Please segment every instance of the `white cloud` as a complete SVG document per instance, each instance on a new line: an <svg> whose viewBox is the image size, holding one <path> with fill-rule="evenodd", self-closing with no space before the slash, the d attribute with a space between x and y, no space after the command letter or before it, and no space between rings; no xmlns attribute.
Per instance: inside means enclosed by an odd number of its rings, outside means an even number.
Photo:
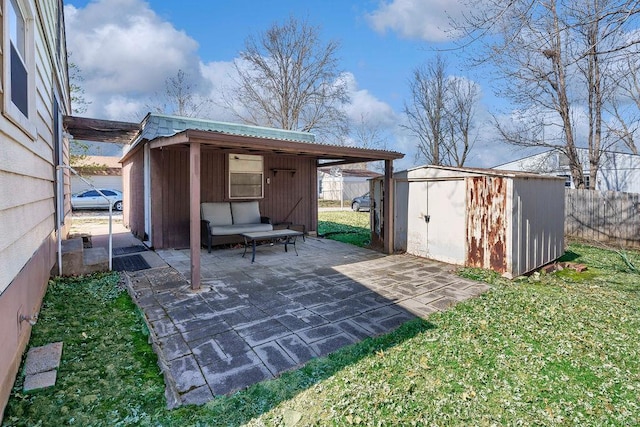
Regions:
<svg viewBox="0 0 640 427"><path fill-rule="evenodd" d="M433 42L449 41L454 33L450 23L450 17L457 18L461 16L463 6L459 0L393 0L382 4L378 9L367 15L368 21L375 30L382 33L388 30L395 31L405 38L418 39Z"/></svg>
<svg viewBox="0 0 640 427"><path fill-rule="evenodd" d="M351 102L344 108L351 123L358 123L364 121L376 123L384 127L387 127L397 123L396 115L391 106L377 98L367 90L359 88L355 76L351 73L343 73L342 78L346 83Z"/></svg>
<svg viewBox="0 0 640 427"><path fill-rule="evenodd" d="M100 0L88 3L83 9L69 5L65 6L68 50L72 53L71 59L80 69L83 79L84 97L91 102L85 115L103 118L129 120L134 105L139 104L142 108L153 92L163 92L166 78L174 76L180 68L200 84L199 60L197 56L198 43L182 31L177 30L172 24L162 19L143 0Z"/></svg>

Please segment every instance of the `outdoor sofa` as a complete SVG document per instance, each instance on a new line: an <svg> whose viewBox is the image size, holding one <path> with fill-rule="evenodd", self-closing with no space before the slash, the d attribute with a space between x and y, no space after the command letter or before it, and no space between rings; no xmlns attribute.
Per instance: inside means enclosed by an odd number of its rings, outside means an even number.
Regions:
<svg viewBox="0 0 640 427"><path fill-rule="evenodd" d="M273 228L270 218L261 215L259 209L258 201L244 201L242 202L209 202L201 203L201 233L202 243L207 246L209 254L211 251L211 246L229 243L238 243L243 241L241 233L271 231Z"/></svg>

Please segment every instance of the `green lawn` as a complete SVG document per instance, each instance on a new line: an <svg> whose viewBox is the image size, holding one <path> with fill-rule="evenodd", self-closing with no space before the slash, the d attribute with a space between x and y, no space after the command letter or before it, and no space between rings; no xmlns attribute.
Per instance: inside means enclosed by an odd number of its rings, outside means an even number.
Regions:
<svg viewBox="0 0 640 427"><path fill-rule="evenodd" d="M324 236L339 241L362 247L368 246L371 240L370 225L370 216L369 212L340 211L332 211L328 212L318 212L318 236Z"/></svg>
<svg viewBox="0 0 640 427"><path fill-rule="evenodd" d="M565 270L551 275L537 275L511 282L489 272L475 269L460 270L463 276L492 283L492 291L443 313L407 323L389 335L367 340L310 363L275 380L262 383L231 396L218 398L203 407L185 407L171 411L164 409L163 383L141 319L126 293L119 287L116 273L77 280L55 280L50 286L30 344L35 345L61 340L65 345L56 387L28 394L20 392L23 379L20 375L2 422L7 425L160 425L171 426L204 425L504 425L639 425L640 416L640 278L635 267L640 266L640 252L627 252L624 259L618 253L582 245L570 245L566 259L587 264L589 269L582 273Z"/></svg>

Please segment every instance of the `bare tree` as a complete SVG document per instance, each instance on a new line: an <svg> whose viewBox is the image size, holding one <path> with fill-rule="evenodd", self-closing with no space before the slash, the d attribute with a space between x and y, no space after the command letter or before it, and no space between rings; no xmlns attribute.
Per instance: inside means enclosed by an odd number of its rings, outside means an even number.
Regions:
<svg viewBox="0 0 640 427"><path fill-rule="evenodd" d="M450 165L463 166L466 160L475 140L472 134L474 125L473 121L479 98L479 91L476 85L471 81L446 75L446 63L439 55L434 61L426 65L415 69L410 84L411 98L409 102L405 102L404 111L409 123L403 126L418 138L418 146L419 154L427 163L435 165Z"/></svg>
<svg viewBox="0 0 640 427"><path fill-rule="evenodd" d="M71 106L73 114L82 114L86 112L90 103L90 102L85 99L84 94L85 92L82 83L84 79L82 75L81 70L77 64L73 62L68 62L69 74L69 85L71 100ZM69 155L70 159L70 164L73 166L77 166L86 160L88 153L89 147L87 143L74 139L70 139L70 151ZM72 55L70 51L67 57L71 58Z"/></svg>
<svg viewBox="0 0 640 427"><path fill-rule="evenodd" d="M447 156L451 164L458 166L464 166L468 156L475 143L477 136L474 132L475 125L474 121L480 94L478 86L473 82L467 79L457 78L449 78L447 85L447 90L448 94L445 108L446 114L446 125L449 141L445 146L447 150Z"/></svg>
<svg viewBox="0 0 640 427"><path fill-rule="evenodd" d="M240 120L250 124L316 133L319 139L341 139L347 134L347 117L342 107L349 100L346 82L340 75L337 53L339 45L336 41L322 42L319 36L319 28L291 17L285 23L274 25L263 33L245 39L245 49L240 54L240 60L235 62L235 70L238 76L238 88L226 96L226 102Z"/></svg>
<svg viewBox="0 0 640 427"><path fill-rule="evenodd" d="M73 62L68 62L69 76L69 87L70 91L72 112L75 114L81 114L86 112L91 102L86 100L84 96L85 91L82 85L84 79L82 75L81 70L77 64ZM71 58L72 54L70 51L67 57Z"/></svg>
<svg viewBox="0 0 640 427"><path fill-rule="evenodd" d="M538 112L540 117L529 117L512 124L495 121L502 139L509 143L527 147L550 147L562 152L567 158L574 183L577 188L585 188L584 166L578 155L576 136L576 111L584 105L589 123L588 138L589 168L593 179L597 171L603 147L603 113L606 99L604 71L609 68L606 64L614 55L622 55L638 42L638 34L629 31L640 10L638 1L630 0L521 0L506 2L499 0L487 0L467 15L462 29L474 40L484 44L478 63L489 61L496 66L504 83L502 93L529 114ZM561 130L558 134L545 132L550 112L555 116L551 121L559 124Z"/></svg>
<svg viewBox="0 0 640 427"><path fill-rule="evenodd" d="M408 120L408 125L403 126L418 138L418 151L428 164L438 165L444 164L441 153L444 143L443 129L444 129L443 117L445 105L446 87L446 63L439 55L435 61L415 69L410 84L411 100L405 103L404 110Z"/></svg>
<svg viewBox="0 0 640 427"><path fill-rule="evenodd" d="M638 147L636 141L636 136L640 129L640 65L636 59L640 54L636 48L631 55L623 58L615 69L615 73L617 77L615 84L616 92L609 107L609 112L613 117L611 121L607 124L607 130L611 134L634 154L639 154Z"/></svg>
<svg viewBox="0 0 640 427"><path fill-rule="evenodd" d="M353 127L352 134L354 142L357 147L371 149L386 149L386 141L388 137L387 133L381 123L370 118L368 114L362 113L359 120Z"/></svg>
<svg viewBox="0 0 640 427"><path fill-rule="evenodd" d="M388 132L380 121L372 119L367 113L362 113L357 123L352 126L352 137L355 146L367 149L387 149L387 141L389 137ZM371 163L368 165L364 164L363 167L367 166L379 172L384 172L384 162L380 161Z"/></svg>
<svg viewBox="0 0 640 427"><path fill-rule="evenodd" d="M204 97L198 94L198 85L191 80L189 75L180 68L175 75L165 79L165 91L162 93L156 93L154 97L144 106L150 111L162 114L167 114L185 117L201 117L206 113L206 109L212 102L211 98Z"/></svg>

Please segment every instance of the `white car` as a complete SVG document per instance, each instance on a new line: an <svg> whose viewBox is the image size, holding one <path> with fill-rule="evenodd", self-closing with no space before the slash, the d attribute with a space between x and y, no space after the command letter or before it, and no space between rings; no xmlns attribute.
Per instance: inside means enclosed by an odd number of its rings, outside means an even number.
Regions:
<svg viewBox="0 0 640 427"><path fill-rule="evenodd" d="M122 211L122 192L116 190L106 189L99 189L107 199L99 194L97 190L91 189L72 195L71 202L72 209L109 209L110 204L115 211Z"/></svg>

